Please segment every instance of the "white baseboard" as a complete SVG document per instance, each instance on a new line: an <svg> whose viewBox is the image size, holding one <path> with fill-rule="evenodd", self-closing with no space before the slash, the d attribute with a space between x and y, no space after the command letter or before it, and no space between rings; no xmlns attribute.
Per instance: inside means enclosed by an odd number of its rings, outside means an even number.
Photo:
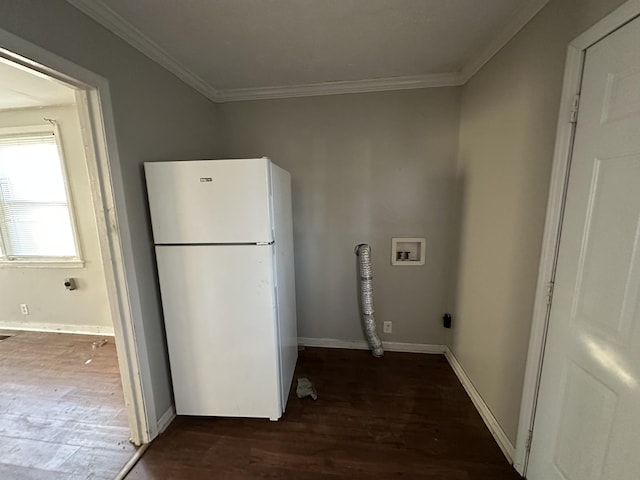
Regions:
<svg viewBox="0 0 640 480"><path fill-rule="evenodd" d="M370 346L364 341L346 341L337 339L317 338L298 337L298 343L300 346L313 347L351 349L364 350L368 350ZM388 351L414 353L444 354L447 347L443 345L404 343L398 342L383 342L383 348Z"/></svg>
<svg viewBox="0 0 640 480"><path fill-rule="evenodd" d="M171 422L176 418L176 414L175 409L172 404L158 420L157 425L158 435L164 432Z"/></svg>
<svg viewBox="0 0 640 480"><path fill-rule="evenodd" d="M449 363L487 426L509 463L513 463L515 448L496 419L467 375L461 365L448 347L445 347L444 354Z"/></svg>
<svg viewBox="0 0 640 480"><path fill-rule="evenodd" d="M76 325L72 325L45 323L37 323L5 322L0 322L0 329L27 331L34 331L58 333L64 333L90 335L95 335L114 336L114 330L113 326L98 326Z"/></svg>

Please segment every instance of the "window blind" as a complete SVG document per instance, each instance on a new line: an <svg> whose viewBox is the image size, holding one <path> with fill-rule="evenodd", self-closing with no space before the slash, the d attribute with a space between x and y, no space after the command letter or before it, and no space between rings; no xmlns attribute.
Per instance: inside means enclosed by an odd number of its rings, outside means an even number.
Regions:
<svg viewBox="0 0 640 480"><path fill-rule="evenodd" d="M0 243L1 255L6 259L31 259L70 257L77 257L77 252L71 219L63 169L54 133L47 132L0 136Z"/></svg>

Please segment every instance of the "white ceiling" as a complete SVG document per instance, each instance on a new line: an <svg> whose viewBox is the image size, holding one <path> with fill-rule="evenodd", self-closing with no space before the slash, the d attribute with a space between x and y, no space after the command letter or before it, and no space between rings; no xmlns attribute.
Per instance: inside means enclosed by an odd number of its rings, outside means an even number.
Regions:
<svg viewBox="0 0 640 480"><path fill-rule="evenodd" d="M21 67L15 66L0 58L0 110L71 104L75 102L74 89L65 86L56 81L28 71Z"/></svg>
<svg viewBox="0 0 640 480"><path fill-rule="evenodd" d="M217 101L405 88L462 84L495 53L546 4L548 0L182 0L67 0L69 1L206 95Z"/></svg>

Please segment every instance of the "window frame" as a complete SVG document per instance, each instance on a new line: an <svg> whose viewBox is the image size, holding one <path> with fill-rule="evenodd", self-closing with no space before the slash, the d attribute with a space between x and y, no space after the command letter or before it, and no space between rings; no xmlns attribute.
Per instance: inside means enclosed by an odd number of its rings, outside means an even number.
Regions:
<svg viewBox="0 0 640 480"><path fill-rule="evenodd" d="M0 230L0 247L2 251L0 255L0 268L10 267L29 268L40 268L44 267L59 268L84 268L84 262L78 230L72 192L62 142L62 138L58 122L50 119L45 119L48 123L40 125L31 125L7 127L0 127L0 137L22 136L32 134L52 134L56 143L63 179L72 233L76 254L75 256L8 256L5 240Z"/></svg>

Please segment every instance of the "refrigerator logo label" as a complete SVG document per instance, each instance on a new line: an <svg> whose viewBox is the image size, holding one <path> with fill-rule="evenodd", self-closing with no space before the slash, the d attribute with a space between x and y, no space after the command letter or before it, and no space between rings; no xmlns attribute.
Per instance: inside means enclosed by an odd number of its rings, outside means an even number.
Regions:
<svg viewBox="0 0 640 480"><path fill-rule="evenodd" d="M211 182L212 182L212 177L200 177L200 182L204 183Z"/></svg>

